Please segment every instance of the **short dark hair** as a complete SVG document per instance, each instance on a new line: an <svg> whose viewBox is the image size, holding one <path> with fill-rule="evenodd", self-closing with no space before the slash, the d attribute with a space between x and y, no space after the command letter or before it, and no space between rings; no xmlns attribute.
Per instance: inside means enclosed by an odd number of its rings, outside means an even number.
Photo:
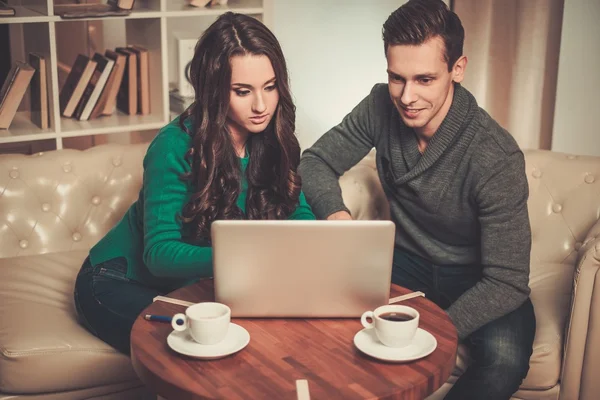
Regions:
<svg viewBox="0 0 600 400"><path fill-rule="evenodd" d="M384 51L387 55L387 50L390 45L419 45L436 36L440 36L445 44L445 51L444 58L448 65L449 72L457 60L463 55L464 29L458 16L441 0L410 0L397 9L389 16L383 26Z"/></svg>

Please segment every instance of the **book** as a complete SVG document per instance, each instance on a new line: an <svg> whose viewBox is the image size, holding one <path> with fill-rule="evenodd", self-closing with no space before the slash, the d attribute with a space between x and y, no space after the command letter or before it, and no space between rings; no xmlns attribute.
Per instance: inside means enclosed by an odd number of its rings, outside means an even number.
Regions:
<svg viewBox="0 0 600 400"><path fill-rule="evenodd" d="M63 117L71 117L80 101L90 79L95 70L97 62L80 53L77 57L60 92L59 97L60 112Z"/></svg>
<svg viewBox="0 0 600 400"><path fill-rule="evenodd" d="M109 0L106 4L102 3L92 4L85 3L69 4L58 4L54 5L54 14L59 16L64 19L96 18L99 17L126 16L130 14L133 3L129 9L120 7L117 5L123 0ZM125 2L125 6L129 3Z"/></svg>
<svg viewBox="0 0 600 400"><path fill-rule="evenodd" d="M126 59L126 63L124 75L122 81L117 97L117 108L122 111L130 115L134 115L137 114L138 107L137 100L138 99L137 92L137 57L136 53L124 47L118 47L115 52L125 55Z"/></svg>
<svg viewBox="0 0 600 400"><path fill-rule="evenodd" d="M147 49L136 45L130 45L126 48L136 53L137 61L137 71L138 85L137 89L138 101L138 110L139 114L144 115L150 114L150 100L149 63L149 53Z"/></svg>
<svg viewBox="0 0 600 400"><path fill-rule="evenodd" d="M74 114L74 117L80 120L84 121L89 119L91 113L103 90L114 65L114 61L98 53L95 53L92 60L96 62L97 64L96 68L90 79L78 106Z"/></svg>
<svg viewBox="0 0 600 400"><path fill-rule="evenodd" d="M197 7L204 7L211 4L208 3L211 3L211 0L187 0L187 4L190 6Z"/></svg>
<svg viewBox="0 0 600 400"><path fill-rule="evenodd" d="M229 0L187 0L188 5L195 7L203 7L208 6L208 7L220 5L227 5L228 1Z"/></svg>
<svg viewBox="0 0 600 400"><path fill-rule="evenodd" d="M49 126L48 90L47 74L46 69L46 58L37 53L29 53L29 63L35 70L35 72L30 83L31 113L31 118L32 122L42 129L47 129Z"/></svg>
<svg viewBox="0 0 600 400"><path fill-rule="evenodd" d="M4 57L0 57L0 87L1 87L9 73L12 67L11 57L9 56L11 53L10 34L11 28L10 30L11 24L0 24L0 54L6 55Z"/></svg>
<svg viewBox="0 0 600 400"><path fill-rule="evenodd" d="M126 61L125 55L110 50L106 50L104 56L114 62L113 67L105 86L90 116L90 119L94 119L102 115L112 115L116 107L117 96L122 80L125 69Z"/></svg>
<svg viewBox="0 0 600 400"><path fill-rule="evenodd" d="M24 95L34 74L35 70L27 63L23 62L17 62L11 70L0 91L0 129L8 129L14 118Z"/></svg>
<svg viewBox="0 0 600 400"><path fill-rule="evenodd" d="M1 0L0 3L0 17L16 16L14 15L16 14L14 8L9 6L3 2Z"/></svg>
<svg viewBox="0 0 600 400"><path fill-rule="evenodd" d="M13 65L9 71L9 72L3 83L2 87L0 89L0 108L4 105L4 101L5 103L7 97L8 91L11 87L16 77L18 68L18 65Z"/></svg>
<svg viewBox="0 0 600 400"><path fill-rule="evenodd" d="M108 4L116 8L125 10L129 10L133 9L134 4L136 0L108 0Z"/></svg>

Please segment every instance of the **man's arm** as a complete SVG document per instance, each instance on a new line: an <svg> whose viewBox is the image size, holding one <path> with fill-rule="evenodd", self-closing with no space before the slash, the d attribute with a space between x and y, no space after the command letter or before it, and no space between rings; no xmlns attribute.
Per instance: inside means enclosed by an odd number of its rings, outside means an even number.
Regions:
<svg viewBox="0 0 600 400"><path fill-rule="evenodd" d="M446 310L458 330L459 338L463 339L484 325L516 309L528 298L530 291L528 284L530 263L531 233L527 207L528 189L523 154L519 152L513 154L492 170L476 194L475 200L479 208L479 218L481 230L481 261L483 265L482 280L468 290Z"/></svg>
<svg viewBox="0 0 600 400"><path fill-rule="evenodd" d="M353 219L349 212L345 211L337 211L327 217L327 220L353 220Z"/></svg>
<svg viewBox="0 0 600 400"><path fill-rule="evenodd" d="M349 219L349 211L343 202L341 191L338 180L341 175L361 160L375 145L374 136L377 123L374 112L376 100L381 97L383 90L387 96L387 85L376 85L368 96L359 103L341 122L326 133L310 148L304 151L300 164L299 170L303 180L303 190L317 218L325 218L330 216L334 219ZM344 213L335 215L338 211Z"/></svg>

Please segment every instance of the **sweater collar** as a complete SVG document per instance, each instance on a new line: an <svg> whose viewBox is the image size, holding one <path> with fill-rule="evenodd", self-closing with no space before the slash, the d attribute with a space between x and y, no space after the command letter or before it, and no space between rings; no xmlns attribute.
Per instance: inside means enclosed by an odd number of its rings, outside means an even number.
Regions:
<svg viewBox="0 0 600 400"><path fill-rule="evenodd" d="M393 168L397 184L403 183L417 176L432 166L443 154L446 150L464 131L473 118L478 108L475 98L459 84L455 84L453 99L448 113L438 129L432 137L424 153L419 153L417 140L413 130L404 124L396 110L394 118L399 119L399 132L390 136L392 156L396 153L404 158L404 163L392 163L396 166L402 165L399 169Z"/></svg>

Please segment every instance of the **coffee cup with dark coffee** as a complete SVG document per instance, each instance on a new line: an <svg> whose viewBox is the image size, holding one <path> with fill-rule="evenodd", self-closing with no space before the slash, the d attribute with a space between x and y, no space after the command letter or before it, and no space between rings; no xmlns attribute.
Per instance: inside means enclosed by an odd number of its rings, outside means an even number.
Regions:
<svg viewBox="0 0 600 400"><path fill-rule="evenodd" d="M413 340L419 324L419 312L411 307L400 305L387 305L376 308L374 311L366 311L361 317L361 323L367 329L371 328L375 329L376 336L382 344L391 347L403 347L409 345Z"/></svg>

